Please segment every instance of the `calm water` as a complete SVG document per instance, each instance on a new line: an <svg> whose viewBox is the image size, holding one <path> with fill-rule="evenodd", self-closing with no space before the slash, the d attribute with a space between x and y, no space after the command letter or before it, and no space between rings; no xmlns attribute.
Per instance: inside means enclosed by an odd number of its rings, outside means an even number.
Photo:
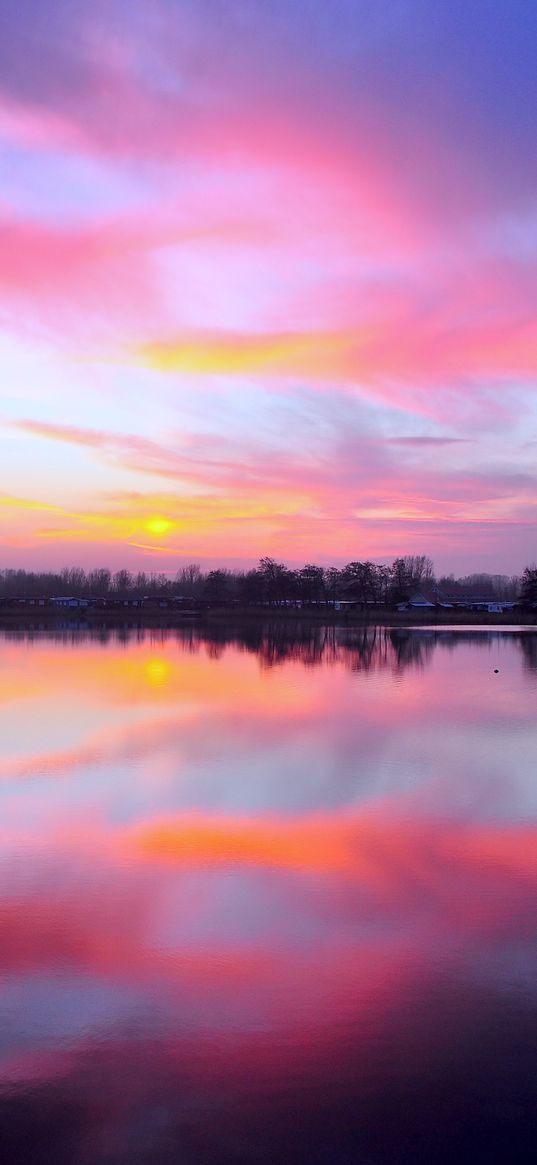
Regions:
<svg viewBox="0 0 537 1165"><path fill-rule="evenodd" d="M246 1163L348 1165L532 1162L536 1159L537 997L537 634L527 631L304 630L296 634L256 629L208 638L189 632L13 633L0 637L0 1158L5 1165L172 1165Z"/></svg>

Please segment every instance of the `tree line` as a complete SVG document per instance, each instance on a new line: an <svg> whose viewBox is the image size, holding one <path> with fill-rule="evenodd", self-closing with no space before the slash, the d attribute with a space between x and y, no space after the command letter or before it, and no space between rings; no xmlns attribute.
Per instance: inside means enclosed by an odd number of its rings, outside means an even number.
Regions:
<svg viewBox="0 0 537 1165"><path fill-rule="evenodd" d="M0 596L4 598L46 597L65 595L93 598L110 596L135 597L153 596L171 597L175 596L217 604L236 603L248 604L279 603L295 599L307 603L329 602L349 598L364 604L389 605L402 601L421 589L436 589L449 594L482 592L506 600L520 597L530 602L537 601L537 566L528 566L521 577L498 574L475 574L457 578L453 575L436 578L432 559L425 555L407 555L395 559L390 566L369 561L352 561L341 567L320 565L309 563L298 569L292 569L271 557L262 557L255 568L248 570L214 569L204 572L196 562L184 565L172 579L164 573L131 572L124 568L113 573L105 567L87 571L80 568L65 568L56 573L10 569L0 570Z"/></svg>

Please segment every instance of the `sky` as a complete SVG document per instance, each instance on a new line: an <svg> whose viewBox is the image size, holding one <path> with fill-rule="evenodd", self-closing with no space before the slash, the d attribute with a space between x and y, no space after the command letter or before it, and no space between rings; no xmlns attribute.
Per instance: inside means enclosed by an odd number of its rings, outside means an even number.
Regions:
<svg viewBox="0 0 537 1165"><path fill-rule="evenodd" d="M439 571L518 573L537 558L537 147L537 5L528 0L209 0L3 0L0 52L0 567L112 566L175 573L185 562L249 567L264 553L292 564L430 554Z"/></svg>

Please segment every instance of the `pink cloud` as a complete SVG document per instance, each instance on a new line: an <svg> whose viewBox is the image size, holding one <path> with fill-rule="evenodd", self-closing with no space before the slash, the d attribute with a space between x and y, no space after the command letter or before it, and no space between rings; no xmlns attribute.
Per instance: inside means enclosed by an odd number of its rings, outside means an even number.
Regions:
<svg viewBox="0 0 537 1165"><path fill-rule="evenodd" d="M278 217L268 216L269 235L260 251L256 239L263 233L257 212L241 227L209 206L194 213L192 208L146 215L64 229L5 218L0 228L3 257L0 297L16 319L23 307L35 320L53 327L64 346L88 341L96 356L113 338L114 358L189 377L239 376L264 382L307 383L323 388L338 385L411 412L444 419L467 409L462 394L471 383L473 408L484 397L499 416L510 406L491 395L490 386L532 381L537 372L534 342L535 317L524 272L508 262L470 266L470 276L459 264L435 265L427 287L415 265L391 274L384 291L369 292L369 277L351 291L350 276L336 276L342 244L321 241L326 273L311 280L301 243L289 271L291 290L286 292L285 264L278 272L278 249L273 250L280 227ZM178 279L182 268L188 288L200 239L209 249L202 259L229 267L229 288L236 277L233 254L254 247L255 264L241 294L260 292L257 320L243 330L194 328L189 314L173 296L160 257L173 254ZM213 314L224 310L224 288L213 293ZM285 262L294 254L291 243Z"/></svg>
<svg viewBox="0 0 537 1165"><path fill-rule="evenodd" d="M482 547L499 545L507 527L523 541L535 518L535 476L530 472L472 468L473 443L448 440L446 456L457 455L453 467L438 465L435 440L383 441L337 431L317 457L295 451L292 456L261 443L195 435L187 440L174 433L162 440L28 420L19 422L18 428L31 436L83 446L111 466L170 482L170 489L111 490L96 500L90 509L51 512L25 502L24 521L31 522L35 537L76 547L90 541L105 555L113 538L163 562L166 569L175 570L177 557L254 558L267 551L294 561L314 558L346 560L353 556L392 557L403 551L436 552L438 546L467 546L477 539ZM151 538L151 515L164 515L170 530L162 540ZM519 569L518 557L509 572Z"/></svg>
<svg viewBox="0 0 537 1165"><path fill-rule="evenodd" d="M44 3L30 29L12 11L0 92L0 133L42 195L42 217L25 217L6 204L0 220L0 309L11 331L26 339L44 333L63 354L106 365L121 393L131 373L158 401L173 398L177 381L191 393L213 381L269 396L306 387L328 404L343 391L382 412L380 426L400 452L400 462L363 441L355 444L355 468L332 443L317 472L300 456L241 448L213 449L202 439L203 458L183 443L136 436L83 431L84 406L78 387L66 393L56 438L88 447L117 469L157 476L234 501L254 490L263 512L234 514L195 503L213 525L214 548L225 545L224 524L233 521L235 546L243 530L247 555L261 549L311 546L322 521L333 554L361 535L391 549L394 529L410 540L418 524L463 530L464 521L499 531L506 515L521 527L533 520L531 485L516 479L516 448L511 453L511 469L472 474L468 457L454 474L455 439L514 428L529 404L537 371L534 225L530 209L532 188L517 153L521 118L502 144L513 162L497 149L496 117L482 127L483 108L465 92L466 68L449 77L438 54L438 30L424 19L423 42L405 25L416 68L392 40L393 29L374 13L364 20L347 10L334 27L323 10L305 36L296 12L255 5L247 21L232 4L214 23L202 2L172 16L166 6L142 4L128 26L100 7L70 11L59 38L56 13ZM393 438L400 411L450 429L450 437ZM84 160L92 159L95 200L80 199ZM184 501L191 548L210 547L193 530L194 504ZM70 525L42 528L41 536L69 544ZM138 531L131 540L147 554L163 553ZM121 208L112 215L104 211L108 181ZM443 473L426 460L434 442L442 455ZM9 528L5 542L14 549L24 535ZM448 21L443 42L448 58L454 32ZM103 499L95 497L86 512L99 516ZM55 435L33 421L33 437ZM404 455L423 453L421 470ZM285 491L297 506L290 515ZM101 544L113 553L111 534Z"/></svg>

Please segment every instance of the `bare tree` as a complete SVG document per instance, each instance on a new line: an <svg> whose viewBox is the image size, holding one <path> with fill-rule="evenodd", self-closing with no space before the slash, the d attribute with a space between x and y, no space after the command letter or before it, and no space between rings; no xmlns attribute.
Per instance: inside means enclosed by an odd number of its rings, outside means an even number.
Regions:
<svg viewBox="0 0 537 1165"><path fill-rule="evenodd" d="M175 582L180 592L190 597L198 596L201 591L203 584L203 576L199 564L194 563L190 563L180 569L176 576Z"/></svg>

